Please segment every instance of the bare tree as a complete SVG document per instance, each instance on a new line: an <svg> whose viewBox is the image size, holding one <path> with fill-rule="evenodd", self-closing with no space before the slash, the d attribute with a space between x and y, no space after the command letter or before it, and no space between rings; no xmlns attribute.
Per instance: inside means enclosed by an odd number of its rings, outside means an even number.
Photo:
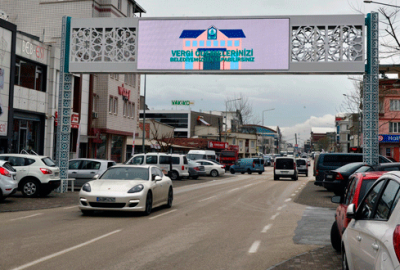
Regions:
<svg viewBox="0 0 400 270"><path fill-rule="evenodd" d="M399 11L399 9L378 8L378 12L383 16L383 20L379 22L385 26L384 34L380 36L381 40L381 45L384 49L380 51L380 58L388 58L396 56L399 56L400 52L400 42L396 32L397 32L398 23L397 19L397 15Z"/></svg>
<svg viewBox="0 0 400 270"><path fill-rule="evenodd" d="M227 97L225 99L225 105L227 109L227 111L234 111L238 112L239 116L240 119L243 124L249 124L252 122L253 118L253 105L249 100L249 98L241 93L239 94L234 94L233 96Z"/></svg>
<svg viewBox="0 0 400 270"><path fill-rule="evenodd" d="M342 103L337 110L338 112L353 113L360 113L362 110L363 106L362 102L363 98L363 90L362 79L361 77L357 77L349 76L348 79L353 80L353 88L349 93L345 94L343 94L345 98L344 99Z"/></svg>
<svg viewBox="0 0 400 270"><path fill-rule="evenodd" d="M160 147L159 152L168 152L170 149L174 141L174 133L172 132L161 134L158 129L154 120L150 120L153 128L150 128L151 136L152 138L149 140L153 143L159 146Z"/></svg>

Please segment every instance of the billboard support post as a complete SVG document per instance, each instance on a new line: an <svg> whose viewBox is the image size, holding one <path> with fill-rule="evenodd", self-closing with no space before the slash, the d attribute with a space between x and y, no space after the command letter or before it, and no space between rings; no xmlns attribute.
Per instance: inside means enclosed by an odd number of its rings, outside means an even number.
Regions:
<svg viewBox="0 0 400 270"><path fill-rule="evenodd" d="M375 165L379 164L379 146L378 135L379 113L379 36L379 28L378 13L374 12L367 14L366 20L367 30L367 62L364 77L363 100L363 106L364 110L363 117L363 161L368 164Z"/></svg>

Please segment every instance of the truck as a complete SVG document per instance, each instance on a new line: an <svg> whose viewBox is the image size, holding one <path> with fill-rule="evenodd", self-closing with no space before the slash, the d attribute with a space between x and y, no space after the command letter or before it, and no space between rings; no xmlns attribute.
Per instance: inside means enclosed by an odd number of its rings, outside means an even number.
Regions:
<svg viewBox="0 0 400 270"><path fill-rule="evenodd" d="M237 162L238 160L239 146L237 145L229 145L227 149L221 151L219 157L219 161L221 165L225 165L225 169L228 170L229 170L230 166L231 166Z"/></svg>

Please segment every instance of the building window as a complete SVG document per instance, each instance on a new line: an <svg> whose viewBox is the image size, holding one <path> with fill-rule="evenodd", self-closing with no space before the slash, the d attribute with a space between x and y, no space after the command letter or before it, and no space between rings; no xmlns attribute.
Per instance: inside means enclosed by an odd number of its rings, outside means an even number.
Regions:
<svg viewBox="0 0 400 270"><path fill-rule="evenodd" d="M99 112L99 95L97 94L93 94L93 104L92 104L93 106L92 111L95 112Z"/></svg>
<svg viewBox="0 0 400 270"><path fill-rule="evenodd" d="M251 141L251 148L255 148L255 141Z"/></svg>
<svg viewBox="0 0 400 270"><path fill-rule="evenodd" d="M243 141L241 140L239 140L239 148L240 150L238 151L241 151L243 147Z"/></svg>
<svg viewBox="0 0 400 270"><path fill-rule="evenodd" d="M131 103L131 118L133 118L134 120L135 116L135 103Z"/></svg>
<svg viewBox="0 0 400 270"><path fill-rule="evenodd" d="M114 73L111 73L110 76L111 79L114 79L115 76Z"/></svg>
<svg viewBox="0 0 400 270"><path fill-rule="evenodd" d="M116 116L118 113L118 98L116 97L114 97L114 105L113 112Z"/></svg>
<svg viewBox="0 0 400 270"><path fill-rule="evenodd" d="M118 10L121 10L122 8L122 0L118 0Z"/></svg>
<svg viewBox="0 0 400 270"><path fill-rule="evenodd" d="M400 122L389 122L389 133L400 133Z"/></svg>
<svg viewBox="0 0 400 270"><path fill-rule="evenodd" d="M113 113L114 98L115 97L111 96L109 98L109 113Z"/></svg>
<svg viewBox="0 0 400 270"><path fill-rule="evenodd" d="M400 111L400 100L390 100L390 111Z"/></svg>
<svg viewBox="0 0 400 270"><path fill-rule="evenodd" d="M123 100L123 116L126 117L127 115L127 103L129 103L125 100L124 102Z"/></svg>
<svg viewBox="0 0 400 270"><path fill-rule="evenodd" d="M14 83L19 86L40 91L45 91L45 83L44 72L45 68L41 65L28 61L22 60L17 57L15 68L15 78Z"/></svg>

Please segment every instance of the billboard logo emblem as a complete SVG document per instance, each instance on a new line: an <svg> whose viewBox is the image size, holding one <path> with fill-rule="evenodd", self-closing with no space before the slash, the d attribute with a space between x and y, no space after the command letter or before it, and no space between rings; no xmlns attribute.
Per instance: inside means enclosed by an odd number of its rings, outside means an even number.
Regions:
<svg viewBox="0 0 400 270"><path fill-rule="evenodd" d="M207 39L210 40L216 40L217 38L217 31L215 27L214 26L210 27L207 31Z"/></svg>

